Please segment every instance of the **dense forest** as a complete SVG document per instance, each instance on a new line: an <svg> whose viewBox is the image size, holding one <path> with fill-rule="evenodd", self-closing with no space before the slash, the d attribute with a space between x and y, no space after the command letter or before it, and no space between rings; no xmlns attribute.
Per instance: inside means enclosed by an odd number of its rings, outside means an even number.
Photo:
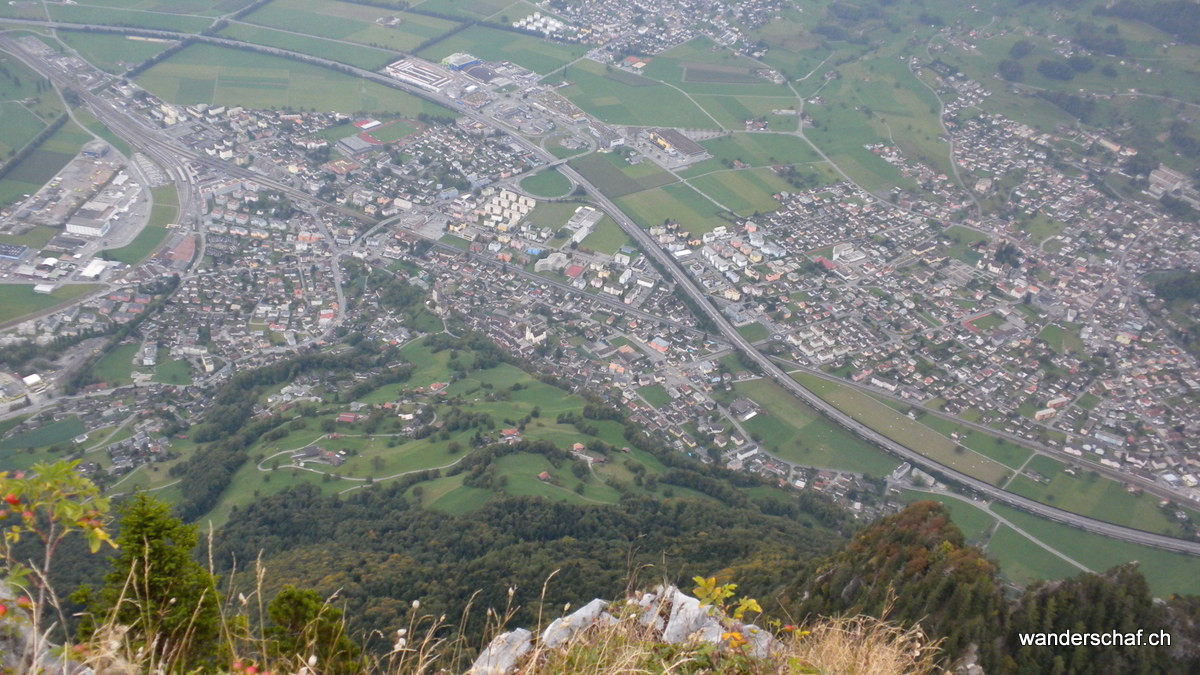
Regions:
<svg viewBox="0 0 1200 675"><path fill-rule="evenodd" d="M768 499L739 506L709 500L626 497L618 505L578 506L535 498L498 496L474 514L454 517L423 509L405 499L406 483L400 482L344 498L322 497L314 487L297 487L238 511L217 538L216 561L222 572L246 568L262 553L269 584L297 583L327 595L339 590L356 635L378 630L389 636L405 619L412 599L420 599L423 612L458 617L474 596L475 618L464 625L466 634L475 637L482 632L485 608L504 609L513 586L514 625L536 625L543 589L546 611L557 612L566 603L581 604L595 597L617 598L631 585L645 588L665 580L680 582L693 576L718 574L734 565L744 592L766 597L815 556L829 554L842 537L796 505Z"/></svg>

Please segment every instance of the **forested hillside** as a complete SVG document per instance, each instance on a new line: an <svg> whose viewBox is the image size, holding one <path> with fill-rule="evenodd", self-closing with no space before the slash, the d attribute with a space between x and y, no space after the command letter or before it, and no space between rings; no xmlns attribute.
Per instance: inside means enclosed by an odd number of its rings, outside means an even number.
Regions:
<svg viewBox="0 0 1200 675"><path fill-rule="evenodd" d="M709 500L626 497L618 505L579 506L533 498L500 497L469 516L450 516L418 508L403 497L403 484L343 498L322 497L311 487L301 487L276 495L242 511L219 533L215 560L224 572L236 563L244 571L262 550L270 586L292 583L315 588L324 595L339 590L355 633L378 630L391 635L404 619L414 598L422 602L422 611L456 617L474 597L475 616L465 627L476 636L483 628L485 608L503 609L508 603L508 588L514 587L515 625L536 624L544 583L546 607L556 609L596 597L619 597L630 584L641 586L714 574L736 564L738 581L746 592L764 597L785 580L795 576L807 560L830 553L841 537L799 505L767 500L736 507Z"/></svg>

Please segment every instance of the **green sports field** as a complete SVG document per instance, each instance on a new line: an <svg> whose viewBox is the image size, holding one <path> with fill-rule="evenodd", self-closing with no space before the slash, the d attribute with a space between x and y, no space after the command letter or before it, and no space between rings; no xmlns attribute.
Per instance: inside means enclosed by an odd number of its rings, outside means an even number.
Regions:
<svg viewBox="0 0 1200 675"><path fill-rule="evenodd" d="M123 247L107 251L107 258L131 265L138 264L153 252L163 241L169 232L167 225L175 221L177 214L177 194L173 185L169 185L153 189L154 204L151 211L149 222L131 243Z"/></svg>

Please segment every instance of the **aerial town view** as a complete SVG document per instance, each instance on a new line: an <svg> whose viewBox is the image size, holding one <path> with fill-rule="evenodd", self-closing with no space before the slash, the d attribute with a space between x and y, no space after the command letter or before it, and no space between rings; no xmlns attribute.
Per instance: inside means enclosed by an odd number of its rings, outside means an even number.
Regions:
<svg viewBox="0 0 1200 675"><path fill-rule="evenodd" d="M793 672L1200 673L1200 4L1186 0L16 0L0 4L0 499L0 668L4 672L425 673ZM920 642L907 665L858 669L820 660L817 636L851 615ZM593 635L629 623L645 645L621 664ZM659 615L625 620L619 600Z"/></svg>

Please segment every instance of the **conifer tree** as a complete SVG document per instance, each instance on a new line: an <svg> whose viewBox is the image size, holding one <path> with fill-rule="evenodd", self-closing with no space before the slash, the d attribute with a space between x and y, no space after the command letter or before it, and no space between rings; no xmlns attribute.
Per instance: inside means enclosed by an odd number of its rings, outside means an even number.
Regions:
<svg viewBox="0 0 1200 675"><path fill-rule="evenodd" d="M342 611L321 600L320 596L312 589L299 589L287 584L269 605L267 611L271 623L264 632L275 655L284 659L309 656L317 658L314 664L317 672L334 674L362 672L363 668L360 647L346 635Z"/></svg>
<svg viewBox="0 0 1200 675"><path fill-rule="evenodd" d="M128 628L125 639L154 652L157 662L183 669L201 664L213 657L219 634L219 601L214 576L192 557L198 541L197 526L185 524L171 513L167 503L140 492L120 508L119 553L113 559L103 587L94 592L85 587L75 595L76 601L84 603L89 610L80 627L81 638L89 638L101 624L112 623Z"/></svg>

